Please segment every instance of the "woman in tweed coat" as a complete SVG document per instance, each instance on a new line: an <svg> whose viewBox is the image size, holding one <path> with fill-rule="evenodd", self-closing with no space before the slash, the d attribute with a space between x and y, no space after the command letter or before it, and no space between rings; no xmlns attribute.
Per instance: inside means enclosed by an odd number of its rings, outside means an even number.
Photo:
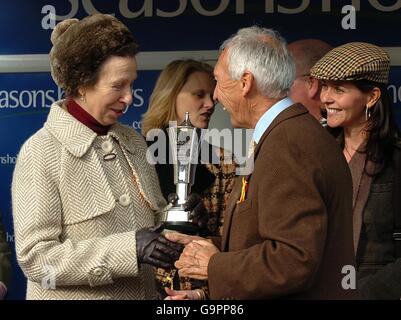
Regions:
<svg viewBox="0 0 401 320"><path fill-rule="evenodd" d="M169 148L168 135L166 131L170 121L175 121L179 124L184 120L185 112L189 112L190 120L196 128L207 129L214 110L213 92L215 87L215 83L212 67L205 63L189 59L172 61L160 74L150 99L148 110L144 115L142 122L142 132L145 137L153 129L162 129L167 139L167 151ZM202 161L197 167L195 175L195 181L191 191L200 195L202 204L209 214L206 236L220 236L224 210L234 182L236 166L230 153L203 142L201 152L211 155L207 161ZM171 271L160 268L156 270L159 283L159 290L162 297L166 296L163 287L180 289L184 290L201 289L207 293L207 287L206 282L185 278L179 279L175 269ZM156 164L156 170L159 177L163 195L167 199L169 194L175 193L175 189L173 171L173 164ZM203 291L198 291L203 295Z"/></svg>
<svg viewBox="0 0 401 320"><path fill-rule="evenodd" d="M322 80L321 100L327 110L327 122L340 144L351 171L353 182L353 223L357 268L357 287L363 299L401 299L401 243L400 239L401 201L401 151L400 134L392 113L392 105L387 89L390 65L389 55L381 48L368 43L349 43L329 51L312 69L312 76Z"/></svg>
<svg viewBox="0 0 401 320"><path fill-rule="evenodd" d="M28 280L27 299L138 299L153 298L155 294L153 271L147 264L169 268L178 257L181 248L176 246L160 235L161 228L154 226L157 214L165 205L154 169L145 161L146 144L142 137L132 129L116 123L125 108L132 103L132 84L136 77L136 59L137 46L130 32L121 22L109 15L97 14L79 21L75 19L65 20L56 27L52 34L53 47L50 53L52 75L56 83L66 91L67 99L53 104L45 125L24 144L19 154L12 185L13 207L17 259Z"/></svg>

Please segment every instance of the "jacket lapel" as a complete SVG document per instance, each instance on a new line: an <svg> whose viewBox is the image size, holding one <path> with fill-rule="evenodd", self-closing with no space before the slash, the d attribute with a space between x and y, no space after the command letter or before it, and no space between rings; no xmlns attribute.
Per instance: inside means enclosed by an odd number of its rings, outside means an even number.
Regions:
<svg viewBox="0 0 401 320"><path fill-rule="evenodd" d="M256 158L258 153L264 141L273 129L281 123L291 118L296 117L300 115L308 113L307 109L302 105L297 103L289 107L280 113L266 130L262 136L259 142L256 146L254 153L255 155L255 160Z"/></svg>
<svg viewBox="0 0 401 320"><path fill-rule="evenodd" d="M66 216L64 223L69 224L77 223L89 217L101 215L112 210L115 205L115 200L102 165L98 158L93 152L89 151L97 135L90 129L81 123L69 114L64 107L63 100L53 104L51 108L44 128L49 131L60 143L67 152L63 154L60 161L62 165L60 184L61 189L65 188L67 192L63 193L67 195L63 200L66 212L70 211ZM74 209L77 203L82 203L79 210ZM68 189L73 185L74 189Z"/></svg>
<svg viewBox="0 0 401 320"><path fill-rule="evenodd" d="M67 112L64 106L64 99L53 104L50 110L45 126L46 129L50 131L57 140L74 156L79 158L85 155L91 146L97 134L77 120Z"/></svg>
<svg viewBox="0 0 401 320"><path fill-rule="evenodd" d="M156 176L150 169L146 157L146 144L142 137L130 128L117 123L109 129L109 134L119 142L123 152L133 172L133 176L137 182L139 189L145 200L153 210L159 210L165 206L165 202L160 192L159 183ZM77 120L67 112L64 106L64 100L60 100L52 105L47 121L45 126L56 138L76 160L81 159L88 155L88 151L91 147L97 135L97 134ZM111 189L108 187L107 180L104 170L95 156L93 164L98 167L98 176L90 178L96 179L92 185L97 185L102 181L103 190L99 197L103 197L105 201L99 201L100 204L105 203L100 210L105 211L110 210L109 203L113 202Z"/></svg>
<svg viewBox="0 0 401 320"><path fill-rule="evenodd" d="M147 147L145 140L138 134L132 131L132 129L124 126L116 122L109 131L110 135L119 141L125 156L132 171L133 177L138 185L139 190L146 202L150 205L151 209L157 211L162 209L166 204L164 199L162 196L156 174L150 171L150 166L146 157Z"/></svg>
<svg viewBox="0 0 401 320"><path fill-rule="evenodd" d="M229 232L231 225L232 218L236 205L241 193L242 181L241 183L242 177L243 176L237 176L235 180L233 188L230 195L226 210L225 209L224 218L224 223L222 239L221 247L221 251L229 251L226 247L228 243Z"/></svg>
<svg viewBox="0 0 401 320"><path fill-rule="evenodd" d="M235 180L234 186L228 201L227 207L224 214L224 225L223 230L221 250L224 251L228 251L228 242L232 219L236 206L238 200L240 196L242 187L242 179L243 177L248 181L252 174L247 176L237 176ZM291 118L304 114L309 112L300 104L294 104L286 109L277 116L271 124L266 130L262 136L259 142L256 146L254 152L254 162L256 162L257 157L260 150L267 137L274 128L284 121Z"/></svg>

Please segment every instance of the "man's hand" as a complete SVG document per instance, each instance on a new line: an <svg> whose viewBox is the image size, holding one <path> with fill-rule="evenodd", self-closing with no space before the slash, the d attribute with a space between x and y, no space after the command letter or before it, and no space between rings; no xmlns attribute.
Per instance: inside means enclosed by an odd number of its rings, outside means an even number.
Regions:
<svg viewBox="0 0 401 320"><path fill-rule="evenodd" d="M193 236L184 234L177 232L167 232L166 234L165 232L165 237L169 240L173 242L175 242L181 244L185 246L194 240L201 240L212 241L210 240L206 240L206 239L199 236Z"/></svg>
<svg viewBox="0 0 401 320"><path fill-rule="evenodd" d="M139 262L167 269L172 268L174 263L179 257L183 247L181 244L169 241L162 235L160 233L164 228L163 223L150 228L144 228L136 232L136 248L137 258Z"/></svg>
<svg viewBox="0 0 401 320"><path fill-rule="evenodd" d="M208 265L211 257L215 254L219 252L218 248L213 245L210 241L202 240L193 240L186 245L178 261L176 261L175 266L179 271L179 275L182 277L188 277L201 280L206 280L208 277Z"/></svg>

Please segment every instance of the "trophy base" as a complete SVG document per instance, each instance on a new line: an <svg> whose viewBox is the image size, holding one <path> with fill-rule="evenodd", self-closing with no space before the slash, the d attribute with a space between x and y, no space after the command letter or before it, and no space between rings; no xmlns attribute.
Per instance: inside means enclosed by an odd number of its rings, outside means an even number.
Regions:
<svg viewBox="0 0 401 320"><path fill-rule="evenodd" d="M197 234L199 231L199 227L195 224L190 221L189 216L189 212L182 209L183 208L178 206L172 208L168 210L163 220L164 220L166 225L166 229L172 230L191 235Z"/></svg>
<svg viewBox="0 0 401 320"><path fill-rule="evenodd" d="M175 221L177 222L168 221L166 224L165 229L176 231L186 234L191 235L196 235L199 231L199 227L196 225L192 223L188 222L181 222Z"/></svg>

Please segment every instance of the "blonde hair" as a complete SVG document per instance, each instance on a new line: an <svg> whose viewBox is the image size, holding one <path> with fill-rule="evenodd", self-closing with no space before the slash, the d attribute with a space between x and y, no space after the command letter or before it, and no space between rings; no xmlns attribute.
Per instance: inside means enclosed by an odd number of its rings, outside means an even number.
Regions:
<svg viewBox="0 0 401 320"><path fill-rule="evenodd" d="M167 65L164 70L160 73L154 89L150 98L147 112L143 115L141 127L141 131L144 136L152 129L157 128L161 129L168 126L169 121L173 121L177 119L176 108L176 99L179 93L191 74L195 72L204 72L208 74L213 78L213 69L209 64L191 59L185 60L176 60Z"/></svg>

